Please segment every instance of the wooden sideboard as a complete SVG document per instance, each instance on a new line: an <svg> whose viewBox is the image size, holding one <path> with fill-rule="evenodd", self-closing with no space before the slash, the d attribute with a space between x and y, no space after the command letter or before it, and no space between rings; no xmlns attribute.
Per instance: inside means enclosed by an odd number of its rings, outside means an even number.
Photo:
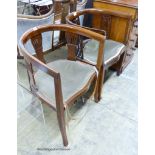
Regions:
<svg viewBox="0 0 155 155"><path fill-rule="evenodd" d="M127 46L127 50L125 56L122 58L124 59L123 61L122 72L128 64L129 64L132 59L134 54L135 46L137 46L138 40L138 5L137 0L94 0L93 5L94 8L110 10L117 11L129 14L132 16L132 21L131 23L129 36L126 43L124 42L125 38L123 37L127 36L125 34L125 29L127 25L127 22L126 24L124 23L128 21L125 21L120 18L120 19L117 18L113 19L112 34L112 39L116 40L117 41L125 43ZM113 66L113 69L116 69L118 66L118 64Z"/></svg>

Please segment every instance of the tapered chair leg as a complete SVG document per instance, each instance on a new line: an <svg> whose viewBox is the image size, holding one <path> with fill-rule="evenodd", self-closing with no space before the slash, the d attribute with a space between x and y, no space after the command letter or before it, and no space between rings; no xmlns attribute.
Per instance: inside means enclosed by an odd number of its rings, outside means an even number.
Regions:
<svg viewBox="0 0 155 155"><path fill-rule="evenodd" d="M105 71L103 65L102 65L100 70L99 73L96 86L95 95L94 93L95 102L99 102L101 98L103 83Z"/></svg>
<svg viewBox="0 0 155 155"><path fill-rule="evenodd" d="M117 76L119 76L122 72L123 62L124 64L126 54L126 50L124 50L121 55L118 62L111 67L113 69L117 71Z"/></svg>
<svg viewBox="0 0 155 155"><path fill-rule="evenodd" d="M124 53L120 56L120 61L119 59L118 63L117 76L118 76L122 73L122 69L123 63L125 58L126 52L122 52Z"/></svg>
<svg viewBox="0 0 155 155"><path fill-rule="evenodd" d="M101 73L99 81L98 94L98 100L102 99L101 98L102 91L104 78L105 72L103 65L101 68L101 72L100 75Z"/></svg>
<svg viewBox="0 0 155 155"><path fill-rule="evenodd" d="M61 84L61 80L60 75L59 73L55 79L54 78L55 86L56 101L56 105L57 117L59 126L62 136L62 138L64 146L67 146L68 144L67 136L66 131L65 119L65 115L64 113L65 111L63 101L62 91Z"/></svg>
<svg viewBox="0 0 155 155"><path fill-rule="evenodd" d="M61 115L58 111L57 113L57 117L59 125L60 130L62 135L62 138L64 146L67 146L68 145L68 141L66 131L66 127L65 123L64 112L61 112Z"/></svg>

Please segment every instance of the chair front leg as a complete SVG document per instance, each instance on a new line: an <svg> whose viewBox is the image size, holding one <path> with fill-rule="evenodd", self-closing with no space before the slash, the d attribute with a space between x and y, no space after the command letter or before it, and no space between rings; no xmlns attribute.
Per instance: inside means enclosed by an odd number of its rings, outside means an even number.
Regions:
<svg viewBox="0 0 155 155"><path fill-rule="evenodd" d="M118 76L122 73L122 69L125 57L126 53L126 51L124 51L121 55L119 61L117 63L118 68L117 69L117 76Z"/></svg>
<svg viewBox="0 0 155 155"><path fill-rule="evenodd" d="M104 78L105 70L103 66L104 65L102 65L99 72L96 84L96 87L94 96L95 102L99 102L101 98L102 91L103 83Z"/></svg>
<svg viewBox="0 0 155 155"><path fill-rule="evenodd" d="M54 78L55 84L55 91L56 101L57 117L59 126L62 136L64 146L67 146L68 145L68 141L66 131L65 116L64 112L65 108L64 110L63 98L62 94L61 81L60 74L58 73L57 77Z"/></svg>
<svg viewBox="0 0 155 155"><path fill-rule="evenodd" d="M117 76L119 76L122 72L123 64L125 60L126 54L127 53L126 49L122 49L122 53L121 51L122 55L121 53L119 60L118 60L116 64L115 62L115 64L111 66L111 70L112 69L117 71Z"/></svg>
<svg viewBox="0 0 155 155"><path fill-rule="evenodd" d="M65 117L64 110L62 111L57 111L57 116L58 122L62 137L64 146L67 146L68 145L68 141L66 131Z"/></svg>

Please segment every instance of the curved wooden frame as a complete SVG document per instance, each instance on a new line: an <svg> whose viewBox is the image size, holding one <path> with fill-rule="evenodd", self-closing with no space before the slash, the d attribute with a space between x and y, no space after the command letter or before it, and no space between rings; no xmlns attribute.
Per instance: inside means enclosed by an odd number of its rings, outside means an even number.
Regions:
<svg viewBox="0 0 155 155"><path fill-rule="evenodd" d="M78 25L77 23L73 23L73 19L74 20L80 16L82 15L89 14L98 15L96 14L104 15L108 15L113 16L120 17L128 19L128 23L126 29L125 35L125 39L123 43L126 45L129 37L130 29L130 25L132 21L132 17L131 19L132 16L130 14L124 13L117 11L111 11L104 9L105 10L91 8L90 9L86 9L77 11L71 13L67 16L66 17L66 23L69 24L78 26L94 31L98 33L100 33L106 35L104 30L99 29L95 28L92 28L84 26Z"/></svg>
<svg viewBox="0 0 155 155"><path fill-rule="evenodd" d="M95 87L95 97L97 101L99 95L98 90L102 85L103 82L101 78L103 73L103 63L102 59L105 37L105 36L96 33L76 26L73 26L60 24L58 25L44 25L35 27L29 30L23 34L20 40L19 44L20 50L22 53L26 62L29 77L30 87L32 92L46 103L53 109L57 112L57 116L61 133L62 135L64 147L68 145L68 142L66 133L65 122L64 113L66 106L71 105L77 98L85 93L89 88L88 86L94 81L96 82ZM87 84L79 91L71 97L70 98L66 103L63 103L63 94L61 86L61 77L60 73L53 69L48 67L45 63L43 56L42 50L40 50L42 45L40 45L41 41L40 35L44 32L51 31L55 31L53 30L58 30L67 32L68 33L80 35L94 39L98 41L99 41L99 49L97 62L96 67L99 73L98 77L97 74L93 74ZM34 66L39 69L46 73L54 78L55 92L56 103L56 107L51 104L45 97L38 93L35 81L33 67L31 66ZM35 49L37 54L38 59L32 55L26 50L24 46L28 40L34 41L34 42L38 43Z"/></svg>
<svg viewBox="0 0 155 155"><path fill-rule="evenodd" d="M123 42L125 45L125 47L116 55L111 58L109 62L104 62L104 66L102 66L103 70L99 78L100 78L102 82L104 78L105 69L112 67L113 65L117 65L117 68L115 68L117 72L117 75L120 75L122 71L122 66L124 61L127 48L127 45L130 32L130 25L132 21L132 16L129 14L124 13L120 12L106 10L105 8L105 10L90 8L92 9L87 9L81 10L74 12L70 13L66 18L66 23L72 25L78 26L95 32L99 33L106 36L107 31L96 28L83 26L82 25L81 27L79 17L82 15L88 15L86 14L97 15L101 15L112 16L121 17L127 19L128 24L125 31L125 38ZM101 86L98 90L98 94L101 94L102 88ZM109 31L110 31L111 25L107 25L110 27L107 27ZM98 96L98 100L100 100L101 96ZM115 40L116 39L110 38L113 40ZM108 32L109 35L111 33L109 32ZM84 59L84 61L88 61L86 60ZM91 63L90 61L89 63Z"/></svg>

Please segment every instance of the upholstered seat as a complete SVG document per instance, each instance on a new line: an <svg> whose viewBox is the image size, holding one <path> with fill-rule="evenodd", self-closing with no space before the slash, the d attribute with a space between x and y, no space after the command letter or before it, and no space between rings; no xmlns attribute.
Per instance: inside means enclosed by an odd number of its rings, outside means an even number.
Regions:
<svg viewBox="0 0 155 155"><path fill-rule="evenodd" d="M61 77L62 88L63 96L63 103L65 104L70 97L76 94L77 94L77 92L84 88L88 83L91 77L95 75L93 74L96 74L96 68L89 65L78 61L62 60L56 60L58 61L54 61L47 64L47 66L60 73ZM56 105L55 102L55 94L54 79L50 76L47 74L39 70L38 70L35 75L35 79L38 89L38 91L48 98L52 104Z"/></svg>
<svg viewBox="0 0 155 155"><path fill-rule="evenodd" d="M104 64L106 64L106 65L112 61L116 61L120 58L117 56L121 55L122 49L126 46L122 43L111 40L107 40L105 41L104 52ZM89 40L86 44L83 50L84 52L84 59L86 59L94 63L98 62L97 61L97 53L99 45L99 43L95 40Z"/></svg>

